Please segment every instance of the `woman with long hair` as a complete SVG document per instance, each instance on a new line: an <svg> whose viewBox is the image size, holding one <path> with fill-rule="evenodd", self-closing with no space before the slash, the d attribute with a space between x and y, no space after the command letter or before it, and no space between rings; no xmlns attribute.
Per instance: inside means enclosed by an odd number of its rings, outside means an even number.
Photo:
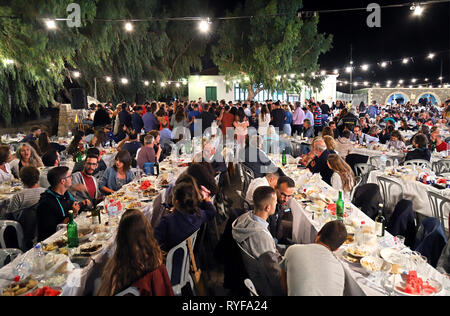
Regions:
<svg viewBox="0 0 450 316"><path fill-rule="evenodd" d="M97 130L94 135L89 145L91 146L89 147L95 147L102 151L103 147L107 140L107 136L104 130Z"/></svg>
<svg viewBox="0 0 450 316"><path fill-rule="evenodd" d="M19 180L19 173L22 168L26 166L33 166L37 168L44 166L41 159L33 147L28 143L22 143L19 147L16 152L16 159L11 162L11 169L14 176Z"/></svg>
<svg viewBox="0 0 450 316"><path fill-rule="evenodd" d="M85 150L84 146L85 142L85 133L82 131L78 131L74 136L72 140L67 149L67 153L72 156L74 161L75 161L78 151L81 151L83 154Z"/></svg>
<svg viewBox="0 0 450 316"><path fill-rule="evenodd" d="M246 117L243 107L239 108L236 115L235 116L235 120L233 124L234 128L235 126L235 131L236 139L239 145L244 146L245 144L245 140L248 133L248 129L249 123L247 116Z"/></svg>
<svg viewBox="0 0 450 316"><path fill-rule="evenodd" d="M258 116L258 134L261 135L266 135L270 122L271 119L269 110L267 106L267 104L263 103L265 104L262 104L261 110Z"/></svg>
<svg viewBox="0 0 450 316"><path fill-rule="evenodd" d="M340 156L336 154L329 154L327 162L329 168L334 171L331 180L331 184L334 189L341 191L343 191L344 197L349 201L351 194L351 192L355 184L355 178L354 173L350 166Z"/></svg>
<svg viewBox="0 0 450 316"><path fill-rule="evenodd" d="M132 160L131 156L129 152L125 150L120 150L117 154L115 158L115 162L114 166L107 168L103 174L102 178L99 184L99 188L104 192L108 194L114 193L114 192L119 190L124 185L129 183L133 180L134 176L131 170L131 164Z"/></svg>
<svg viewBox="0 0 450 316"><path fill-rule="evenodd" d="M324 140L327 147L327 150L331 152L334 152L336 148L336 143L333 137L328 135L324 135L326 136L322 136L322 137Z"/></svg>
<svg viewBox="0 0 450 316"><path fill-rule="evenodd" d="M104 269L100 287L97 295L102 296L113 296L138 282L147 275L158 269L166 282L169 278L163 260L163 254L154 235L153 229L147 219L140 210L134 209L127 209L120 220L116 237L116 245L114 255L108 261ZM145 290L146 283L143 288L138 286L141 295L174 295L171 286L165 286L160 292L161 287L148 284L154 291L152 294Z"/></svg>
<svg viewBox="0 0 450 316"><path fill-rule="evenodd" d="M397 130L395 130L391 132L390 140L387 142L387 146L389 150L391 148L397 151L404 150L406 147L404 139L400 132Z"/></svg>

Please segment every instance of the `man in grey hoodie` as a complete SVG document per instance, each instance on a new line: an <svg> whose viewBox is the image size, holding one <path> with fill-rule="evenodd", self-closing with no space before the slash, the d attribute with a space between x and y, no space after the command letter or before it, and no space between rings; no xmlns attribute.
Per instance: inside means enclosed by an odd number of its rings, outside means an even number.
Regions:
<svg viewBox="0 0 450 316"><path fill-rule="evenodd" d="M254 211L247 212L239 217L233 222L232 231L233 238L240 247L243 255L245 267L259 294L263 296L278 296L284 294L281 285L281 270L279 264L282 258L276 247L275 242L268 228L269 224L267 220L269 216L275 213L277 202L277 196L275 190L268 186L257 187L253 195L254 207ZM251 260L245 259L249 257L253 258Z"/></svg>

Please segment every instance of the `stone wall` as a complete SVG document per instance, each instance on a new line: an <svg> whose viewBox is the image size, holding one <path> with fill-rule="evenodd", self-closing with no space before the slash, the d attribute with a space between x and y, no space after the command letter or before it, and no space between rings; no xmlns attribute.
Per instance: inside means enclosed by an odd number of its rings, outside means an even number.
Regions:
<svg viewBox="0 0 450 316"><path fill-rule="evenodd" d="M421 96L425 94L430 94L434 95L437 99L439 104L440 105L450 98L450 88L429 88L423 87L425 88L373 88L369 89L369 103L375 100L379 104L386 104L386 103L391 95L394 94L400 93L406 96L411 103L417 104Z"/></svg>
<svg viewBox="0 0 450 316"><path fill-rule="evenodd" d="M78 115L78 119L81 123L83 119L87 117L89 111L82 109L78 110L74 110L71 108L71 104L60 104L59 118L58 127L58 137L63 137L67 136L69 129L72 130L72 134L77 128L78 124L75 123L76 114Z"/></svg>

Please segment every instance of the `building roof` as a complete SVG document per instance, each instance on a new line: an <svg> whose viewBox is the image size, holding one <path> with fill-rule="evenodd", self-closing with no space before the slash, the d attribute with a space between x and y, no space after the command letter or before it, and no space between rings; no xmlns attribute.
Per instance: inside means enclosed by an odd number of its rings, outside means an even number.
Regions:
<svg viewBox="0 0 450 316"><path fill-rule="evenodd" d="M210 76L219 75L219 71L218 67L214 67L206 69L205 69L200 72L192 73L191 74L191 75Z"/></svg>

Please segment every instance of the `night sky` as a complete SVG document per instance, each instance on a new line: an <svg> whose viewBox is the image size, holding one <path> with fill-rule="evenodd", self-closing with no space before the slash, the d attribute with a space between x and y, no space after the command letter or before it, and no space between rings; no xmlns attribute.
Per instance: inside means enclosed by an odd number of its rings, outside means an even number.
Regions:
<svg viewBox="0 0 450 316"><path fill-rule="evenodd" d="M349 80L349 74L345 73L343 68L349 65L350 57L350 45L353 45L353 64L359 68L354 71L353 80L358 82L367 81L373 83L378 82L385 86L387 80L392 80L392 85L396 85L401 78L405 81L404 85L410 85L412 77L418 79L415 85L434 83L434 87L438 86L441 72L441 60L443 68L442 73L444 83L450 83L450 3L442 3L424 7L424 11L421 17L413 17L409 7L381 9L381 28L369 28L365 22L370 12L365 11L326 13L320 14L319 29L320 33L333 34L333 48L319 59L321 69L332 71L336 68L341 68L338 80ZM381 5L404 3L412 3L407 1L357 1L353 0L333 1L303 0L304 10L321 10L366 7L370 3L375 2ZM212 4L215 16L224 16L227 9L232 10L236 4L244 1L234 0ZM412 56L418 56L404 66L400 61L394 62L386 68L382 68L376 64L382 61L396 60ZM364 64L370 64L369 70L364 72L358 67ZM425 57L431 52L436 53L436 57L431 61ZM348 91L348 88L338 86L338 90ZM212 64L207 62L207 67ZM429 78L428 83L424 79Z"/></svg>

